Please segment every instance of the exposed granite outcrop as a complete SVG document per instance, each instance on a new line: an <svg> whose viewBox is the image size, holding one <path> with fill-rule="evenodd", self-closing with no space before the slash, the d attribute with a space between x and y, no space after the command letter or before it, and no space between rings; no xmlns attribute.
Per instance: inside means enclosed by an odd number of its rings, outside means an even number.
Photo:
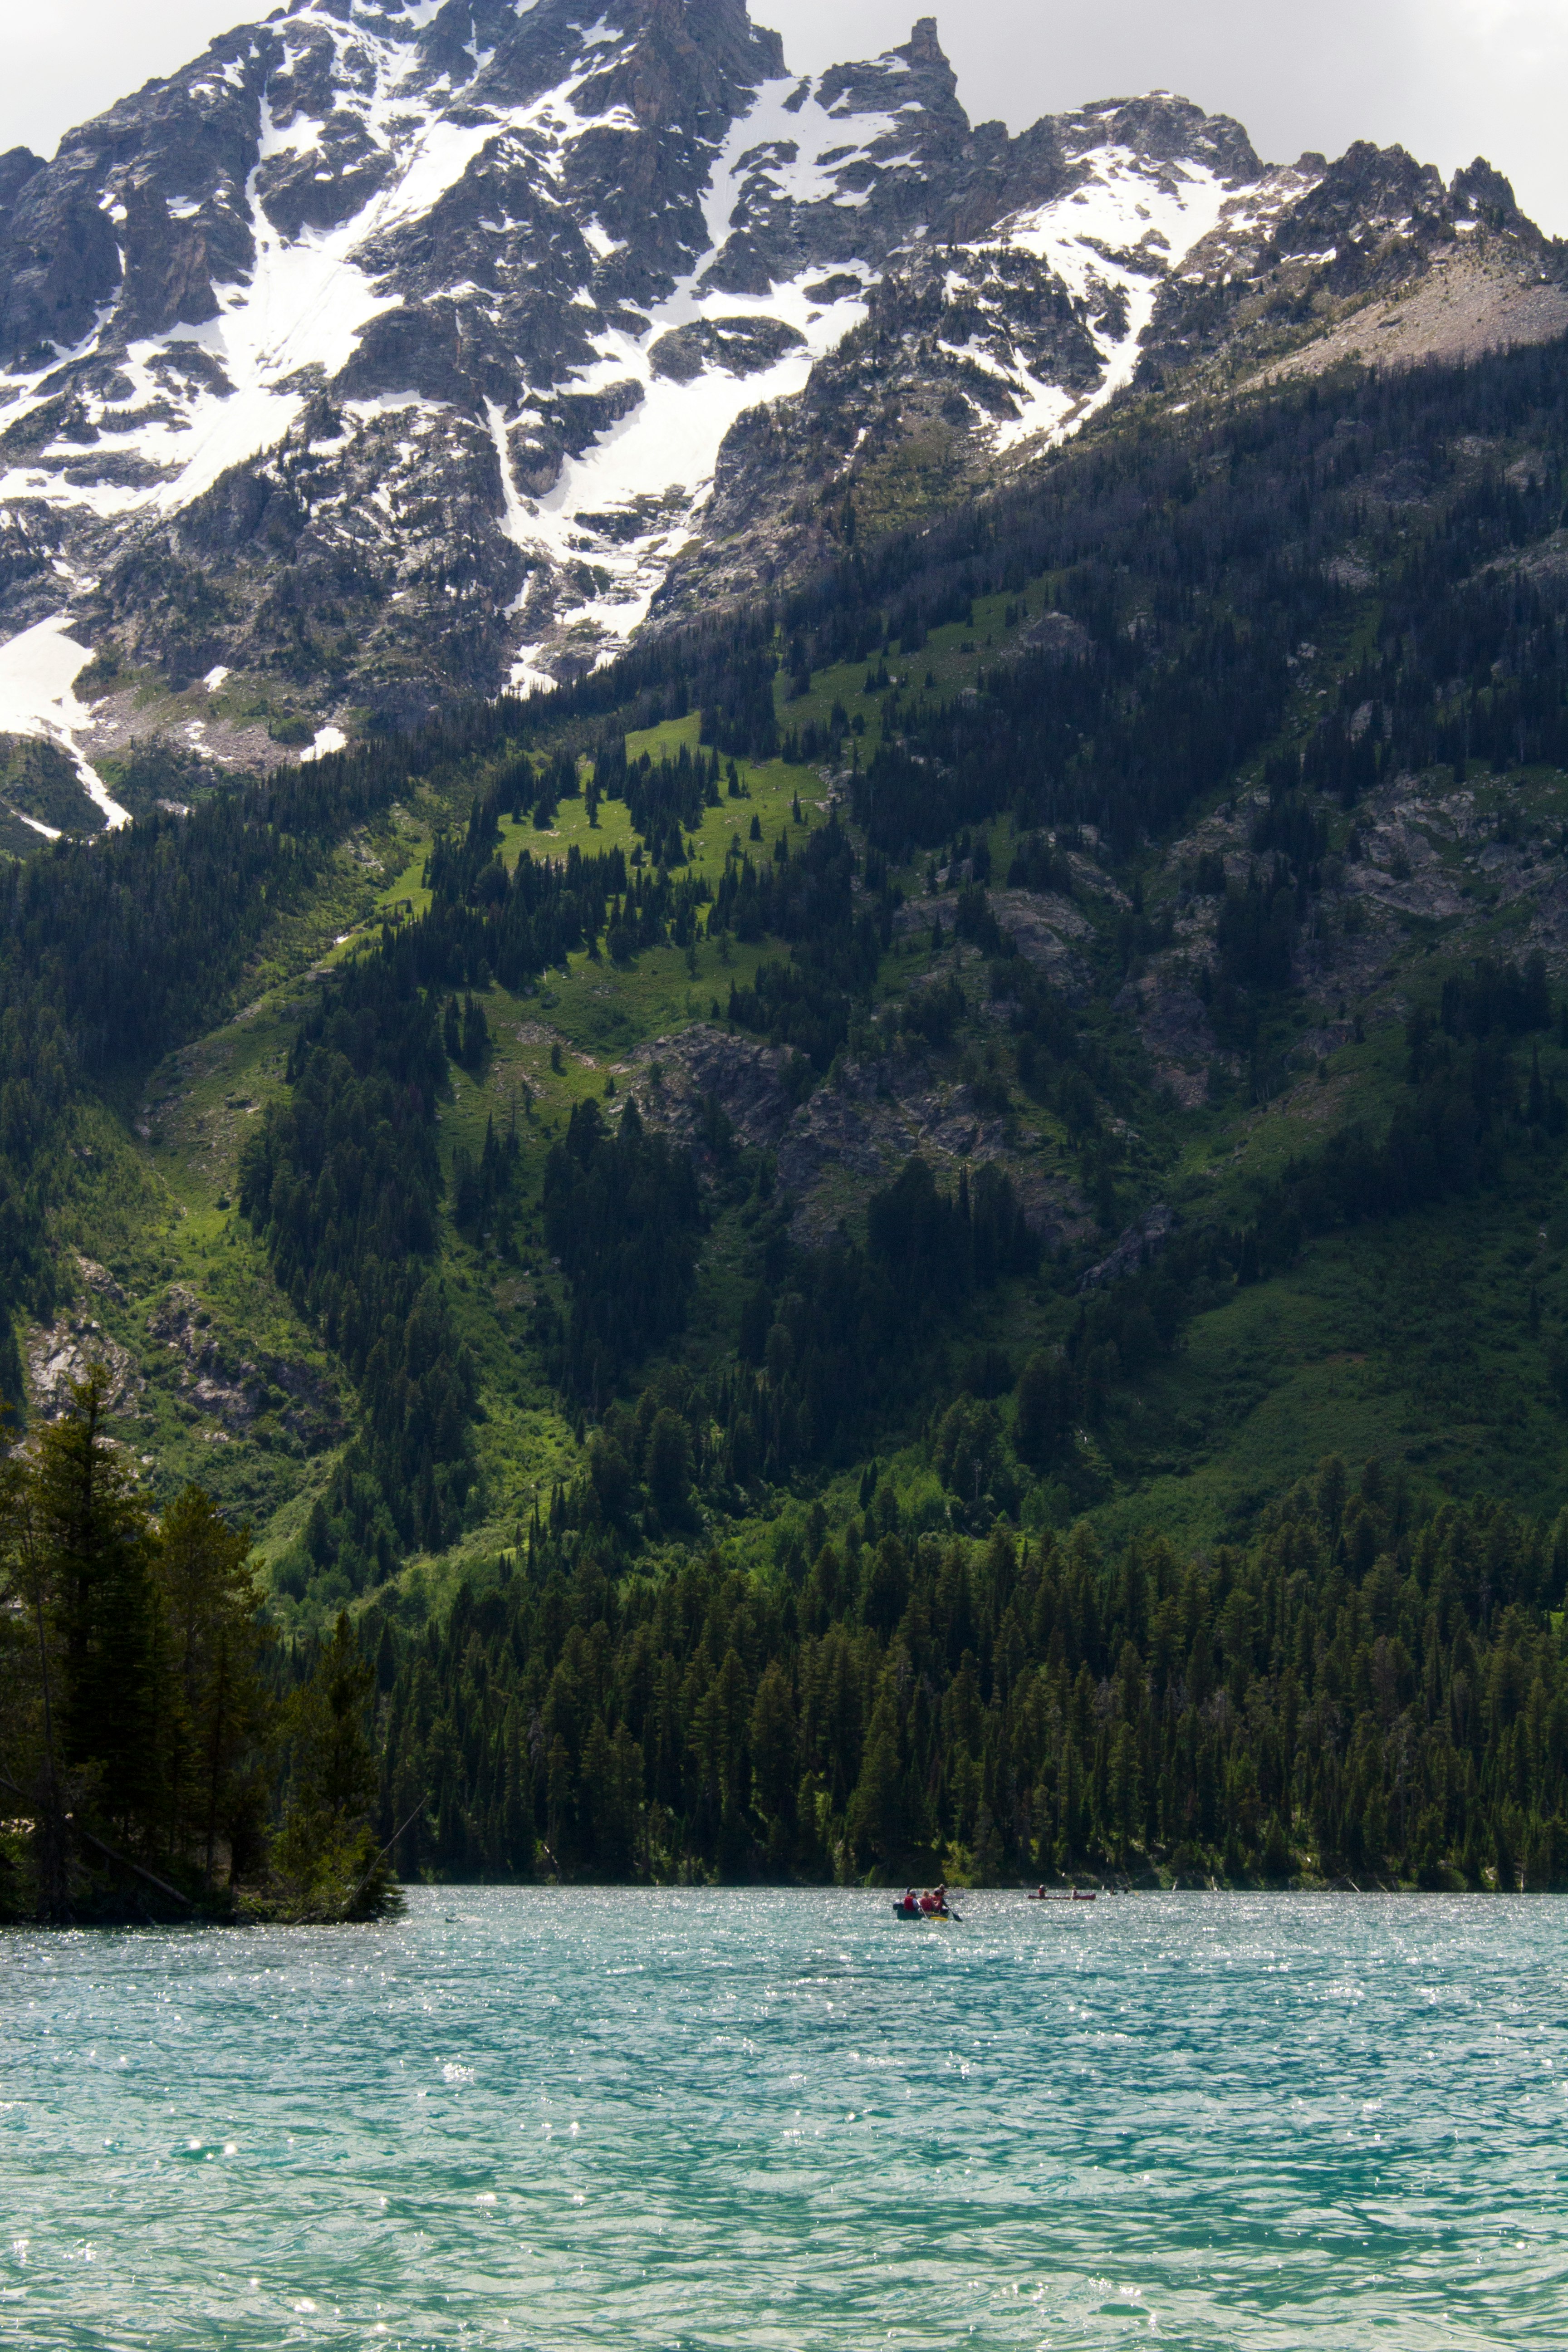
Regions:
<svg viewBox="0 0 1568 2352"><path fill-rule="evenodd" d="M788 1051L701 1023L677 1036L637 1048L632 1059L630 1087L647 1121L694 1149L700 1169L711 1172L711 1155L702 1137L708 1103L717 1103L742 1149L774 1150L785 1134L795 1106L786 1078L793 1058Z"/></svg>
<svg viewBox="0 0 1568 2352"><path fill-rule="evenodd" d="M741 1144L775 1152L778 1182L796 1202L795 1233L805 1243L820 1243L863 1211L868 1191L889 1182L911 1154L923 1153L951 1186L962 1163L997 1162L1010 1174L1030 1226L1053 1248L1090 1230L1082 1197L1070 1177L1046 1170L1039 1152L1016 1145L1005 1119L977 1105L963 1083L935 1077L924 1062L904 1056L840 1064L797 1106L787 1083L791 1055L704 1024L637 1051L631 1087L647 1121L691 1146L700 1171L713 1172L703 1130L710 1099L722 1110Z"/></svg>
<svg viewBox="0 0 1568 2352"><path fill-rule="evenodd" d="M85 1381L93 1366L101 1366L107 1377L106 1403L110 1414L124 1416L135 1413L144 1385L131 1354L104 1329L100 1320L85 1313L74 1312L60 1316L52 1325L35 1327L27 1333L25 1350L30 1408L35 1417L47 1421L58 1420L71 1409L74 1386Z"/></svg>
<svg viewBox="0 0 1568 2352"><path fill-rule="evenodd" d="M148 1318L148 1330L178 1358L180 1388L187 1402L230 1435L248 1433L263 1414L274 1413L279 1423L311 1454L341 1441L344 1429L337 1398L328 1384L310 1369L275 1357L242 1357L187 1285L175 1284Z"/></svg>
<svg viewBox="0 0 1568 2352"><path fill-rule="evenodd" d="M1115 1000L1117 1010L1131 1014L1145 1048L1155 1066L1158 1079L1184 1109L1194 1108L1209 1097L1209 1065L1219 1050L1208 1013L1184 967L1164 960L1137 980L1126 982Z"/></svg>
<svg viewBox="0 0 1568 2352"><path fill-rule="evenodd" d="M1172 1212L1164 1202L1156 1202L1144 1212L1121 1236L1115 1247L1106 1257L1086 1272L1079 1284L1079 1294L1085 1295L1121 1280L1152 1260L1163 1247L1175 1222Z"/></svg>
<svg viewBox="0 0 1568 2352"><path fill-rule="evenodd" d="M1092 935L1092 926L1072 901L1057 894L1005 888L987 892L987 904L1001 931L1011 937L1019 954L1070 998L1081 994L1088 983L1088 970L1080 948ZM895 917L895 932L905 937L932 930L939 921L945 935L952 935L958 908L957 891L944 891L905 901Z"/></svg>

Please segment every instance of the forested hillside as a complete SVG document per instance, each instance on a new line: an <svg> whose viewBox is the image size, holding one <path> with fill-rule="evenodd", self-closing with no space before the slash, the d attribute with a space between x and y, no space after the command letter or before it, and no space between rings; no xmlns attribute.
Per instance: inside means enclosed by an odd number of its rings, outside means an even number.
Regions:
<svg viewBox="0 0 1568 2352"><path fill-rule="evenodd" d="M1333 1456L1271 1508L1251 1545L1184 1559L1161 1537L1108 1557L1089 1527L1018 1541L999 1523L984 1547L904 1533L890 1481L825 1542L803 1579L746 1577L711 1553L663 1578L611 1581L586 1558L569 1571L557 1544L534 1541L511 1575L480 1597L465 1586L442 1632L412 1638L372 1619L385 1727L382 1819L405 1874L511 1879L562 1873L604 1877L1001 1877L1114 1874L1152 1880L1156 1861L1179 1883L1282 1883L1293 1875L1436 1887L1554 1886L1568 1881L1568 1668L1555 1601L1568 1574L1568 1513L1547 1530L1497 1505L1451 1506L1415 1528L1405 1482L1369 1462L1355 1486Z"/></svg>
<svg viewBox="0 0 1568 2352"><path fill-rule="evenodd" d="M1320 380L1165 415L1131 403L1011 490L923 532L856 546L807 590L659 635L548 699L488 706L5 867L0 878L0 1381L34 1433L54 1431L89 1364L152 1515L193 1486L251 1527L281 1681L310 1674L323 1626L346 1611L375 1664L384 1830L404 1868L460 1874L1104 1871L1544 1884L1564 1872L1559 1685L1568 1468L1568 377L1557 345L1459 367Z"/></svg>

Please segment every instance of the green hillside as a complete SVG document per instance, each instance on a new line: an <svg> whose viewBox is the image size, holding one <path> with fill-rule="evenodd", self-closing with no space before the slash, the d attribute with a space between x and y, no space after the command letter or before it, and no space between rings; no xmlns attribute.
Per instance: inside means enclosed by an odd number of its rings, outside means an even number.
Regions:
<svg viewBox="0 0 1568 2352"><path fill-rule="evenodd" d="M161 1500L195 1480L252 1528L276 1624L308 1639L345 1606L384 1643L389 1692L423 1626L509 1581L734 1574L795 1593L835 1542L985 1545L1172 1546L1172 1559L1250 1541L1328 1456L1352 1464L1402 1576L1435 1511L1485 1496L1546 1524L1568 1494L1568 415L1559 352L1264 395L1235 411L1110 427L985 510L873 551L776 610L659 638L545 704L504 703L138 821L128 835L14 863L3 885L0 1272L33 1418L57 1413L90 1361L107 1365L118 1433ZM1495 1858L1491 1814L1430 1829L1431 1871L1449 1838ZM994 1857L1046 1863L991 1810ZM1244 1862L1286 1808L1283 1783L1241 1838ZM952 1850L985 1843L971 1803ZM1087 1851L1056 1816L1057 1858Z"/></svg>

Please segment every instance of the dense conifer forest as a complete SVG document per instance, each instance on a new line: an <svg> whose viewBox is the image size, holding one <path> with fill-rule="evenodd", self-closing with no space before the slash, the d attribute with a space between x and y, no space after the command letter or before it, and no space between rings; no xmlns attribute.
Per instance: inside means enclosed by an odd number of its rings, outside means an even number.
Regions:
<svg viewBox="0 0 1568 2352"><path fill-rule="evenodd" d="M1337 1456L1266 1511L1251 1542L1185 1559L1159 1536L1109 1557L1089 1528L1018 1539L1000 1517L985 1539L915 1534L885 1478L805 1562L748 1575L696 1550L670 1573L606 1575L591 1538L542 1526L484 1593L463 1587L445 1623L411 1635L378 1608L285 1659L272 1654L247 1545L192 1487L153 1520L104 1432L101 1381L90 1381L32 1454L12 1453L0 1499L5 1791L32 1810L31 1833L0 1838L0 1912L69 1916L367 1916L391 1900L385 1855L408 1877L819 1881L1028 1878L1542 1889L1568 1883L1568 1662L1563 1640L1568 1510L1548 1528L1489 1502L1414 1514L1405 1481L1369 1461L1354 1484ZM627 1472L679 1509L658 1415Z"/></svg>
<svg viewBox="0 0 1568 2352"><path fill-rule="evenodd" d="M520 1879L556 1873L597 1877L1050 1878L1093 1874L1278 1885L1294 1876L1452 1889L1568 1885L1568 1659L1562 1638L1568 1512L1545 1528L1497 1504L1448 1507L1415 1526L1401 1482L1369 1462L1354 1482L1333 1456L1268 1510L1250 1544L1185 1559L1160 1537L1108 1558L1089 1529L1019 1540L1001 1523L984 1542L911 1535L887 1483L795 1574L739 1575L710 1554L662 1579L605 1577L589 1544L542 1531L509 1577L481 1596L463 1591L445 1627L411 1639L371 1622L384 1728L382 1820L386 1836L413 1811L397 1849L405 1874Z"/></svg>

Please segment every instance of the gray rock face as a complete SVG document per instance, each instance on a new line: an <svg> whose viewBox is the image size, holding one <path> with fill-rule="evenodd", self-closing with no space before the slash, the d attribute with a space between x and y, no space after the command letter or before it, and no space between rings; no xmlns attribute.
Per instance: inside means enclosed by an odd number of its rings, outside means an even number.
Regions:
<svg viewBox="0 0 1568 2352"><path fill-rule="evenodd" d="M1021 957L1042 971L1065 995L1075 999L1086 992L1089 971L1077 944L1090 938L1092 926L1070 901L1054 894L1004 888L987 893L987 903L1002 932L1011 937ZM895 918L895 929L902 937L924 931L940 922L945 934L952 934L960 904L955 890L906 901Z"/></svg>
<svg viewBox="0 0 1568 2352"><path fill-rule="evenodd" d="M1081 1195L1069 1179L1046 1175L1034 1158L1011 1148L1006 1121L977 1107L966 1087L938 1081L918 1059L892 1058L846 1066L795 1111L778 1150L778 1179L798 1201L795 1230L807 1243L822 1242L837 1226L851 1224L864 1207L868 1189L889 1183L910 1157L919 1154L931 1162L945 1190L955 1188L961 1164L998 1164L1009 1174L1030 1227L1054 1249L1086 1228Z"/></svg>
<svg viewBox="0 0 1568 2352"><path fill-rule="evenodd" d="M1115 1000L1117 1010L1131 1013L1160 1079L1184 1108L1195 1108L1209 1097L1208 1066L1219 1049L1207 1011L1186 973L1165 965L1124 986Z"/></svg>
<svg viewBox="0 0 1568 2352"><path fill-rule="evenodd" d="M700 1168L707 1168L708 1156L700 1138L706 1103L715 1102L729 1121L738 1141L748 1149L774 1150L789 1124L793 1105L784 1081L791 1056L787 1051L700 1023L678 1035L637 1050L632 1090L647 1120L695 1149Z"/></svg>
<svg viewBox="0 0 1568 2352"><path fill-rule="evenodd" d="M53 1422L70 1411L74 1390L96 1365L101 1365L107 1377L106 1404L113 1415L133 1415L144 1385L128 1351L109 1336L96 1318L81 1313L65 1316L50 1326L35 1328L27 1336L26 1356L30 1405L35 1417Z"/></svg>
<svg viewBox="0 0 1568 2352"><path fill-rule="evenodd" d="M67 609L79 639L184 678L216 666L280 673L316 706L412 718L453 693L569 676L647 623L746 593L831 555L849 501L869 527L917 519L1048 448L1136 379L1152 387L1239 345L1264 354L1410 278L1487 261L1556 290L1563 260L1520 215L1506 181L1479 161L1450 185L1396 149L1266 169L1238 125L1163 93L1048 117L1020 137L967 120L931 17L884 56L798 79L740 0L304 0L217 38L199 59L68 135L49 163L20 148L0 158L0 638Z"/></svg>
<svg viewBox="0 0 1568 2352"><path fill-rule="evenodd" d="M805 336L779 320L740 317L700 320L660 336L650 347L648 357L653 374L681 383L692 383L712 365L738 377L765 373L790 351L805 347Z"/></svg>
<svg viewBox="0 0 1568 2352"><path fill-rule="evenodd" d="M148 1318L148 1330L178 1359L180 1390L186 1402L228 1434L244 1434L267 1412L276 1412L279 1422L312 1454L341 1439L343 1423L331 1390L307 1368L273 1357L258 1361L239 1355L231 1339L214 1327L193 1290L175 1284Z"/></svg>
<svg viewBox="0 0 1568 2352"><path fill-rule="evenodd" d="M1121 1237L1113 1252L1085 1273L1078 1286L1081 1295L1107 1286L1138 1270L1163 1249L1174 1223L1172 1213L1163 1202L1152 1205Z"/></svg>
<svg viewBox="0 0 1568 2352"><path fill-rule="evenodd" d="M964 1086L936 1081L922 1062L900 1056L842 1066L797 1107L787 1087L789 1051L701 1024L637 1052L632 1087L645 1119L692 1148L700 1171L708 1171L710 1160L702 1135L709 1101L718 1104L742 1146L775 1151L779 1183L795 1201L795 1233L805 1243L819 1243L863 1213L868 1190L889 1183L913 1153L929 1158L949 1190L956 1184L960 1163L996 1162L1006 1169L1031 1226L1053 1247L1089 1229L1082 1198L1069 1178L1046 1176L1032 1155L1012 1148L1005 1121L977 1108Z"/></svg>

